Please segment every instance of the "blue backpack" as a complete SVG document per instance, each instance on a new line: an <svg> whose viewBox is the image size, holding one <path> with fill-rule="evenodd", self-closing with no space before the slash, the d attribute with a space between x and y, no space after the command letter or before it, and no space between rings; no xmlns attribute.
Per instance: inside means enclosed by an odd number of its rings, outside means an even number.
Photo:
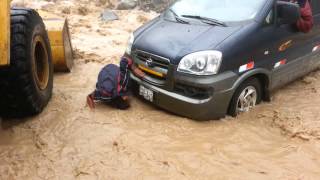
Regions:
<svg viewBox="0 0 320 180"><path fill-rule="evenodd" d="M106 65L100 72L98 78L98 80L96 84L96 96L94 96L98 99L113 99L121 96L125 96L129 95L130 70L132 64L132 60L127 58L123 57L120 62L120 67L116 66L118 65L110 64Z"/></svg>

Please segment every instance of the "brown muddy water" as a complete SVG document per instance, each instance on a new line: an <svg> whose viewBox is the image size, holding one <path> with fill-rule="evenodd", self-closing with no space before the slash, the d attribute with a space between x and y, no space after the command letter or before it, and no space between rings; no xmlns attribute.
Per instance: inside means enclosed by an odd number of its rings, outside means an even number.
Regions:
<svg viewBox="0 0 320 180"><path fill-rule="evenodd" d="M6 119L1 121L0 136L0 179L112 179L265 179L286 179L290 180L311 179L320 179L320 72L315 72L304 78L274 93L272 103L262 103L250 113L244 114L237 118L227 118L217 121L199 122L176 116L156 108L136 98L132 98L132 108L127 111L120 111L100 104L95 111L90 111L85 105L85 96L93 90L97 74L102 66L108 63L117 63L119 58L124 51L129 33L146 21L158 14L139 11L117 11L121 20L108 23L103 23L98 19L101 8L90 6L89 14L85 16L77 14L78 1L67 1L75 3L69 17L74 46L76 51L76 66L71 74L56 74L54 82L55 86L52 100L43 113L35 117L23 119ZM54 8L50 8L50 12L59 13L66 5L58 0Z"/></svg>

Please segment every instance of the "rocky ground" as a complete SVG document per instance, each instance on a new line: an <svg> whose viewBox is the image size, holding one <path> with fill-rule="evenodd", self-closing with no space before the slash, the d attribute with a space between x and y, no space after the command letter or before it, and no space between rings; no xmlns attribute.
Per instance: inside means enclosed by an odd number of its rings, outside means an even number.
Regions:
<svg viewBox="0 0 320 180"><path fill-rule="evenodd" d="M132 108L127 111L119 111L100 104L95 111L90 111L85 105L85 97L94 87L97 75L102 66L109 63L117 63L124 52L129 34L144 23L158 15L155 11L141 11L139 3L131 10L116 10L119 2L115 1L58 0L54 1L24 0L26 1L15 1L16 5L32 7L68 17L76 59L73 71L68 74L55 74L53 99L43 113L35 117L23 119L2 119L0 131L0 179L291 179L318 179L320 175L320 113L318 104L320 104L320 72L316 71L278 91L273 94L272 102L261 104L251 112L235 118L228 117L219 121L197 122L167 113L136 98L132 98ZM118 20L105 22L101 18L101 14L107 8L118 16Z"/></svg>

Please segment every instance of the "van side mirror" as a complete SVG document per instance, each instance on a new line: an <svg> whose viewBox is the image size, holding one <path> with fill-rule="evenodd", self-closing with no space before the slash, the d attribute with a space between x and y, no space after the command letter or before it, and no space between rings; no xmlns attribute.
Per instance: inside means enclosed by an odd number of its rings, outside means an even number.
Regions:
<svg viewBox="0 0 320 180"><path fill-rule="evenodd" d="M301 14L300 13L300 8L298 4L294 3L287 2L281 1L277 1L277 15L278 23L281 24L293 24L297 22L300 18Z"/></svg>

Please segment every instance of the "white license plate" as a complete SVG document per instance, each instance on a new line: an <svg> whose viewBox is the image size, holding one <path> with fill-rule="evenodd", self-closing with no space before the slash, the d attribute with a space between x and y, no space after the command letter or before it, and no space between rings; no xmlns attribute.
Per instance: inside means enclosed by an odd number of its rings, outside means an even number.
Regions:
<svg viewBox="0 0 320 180"><path fill-rule="evenodd" d="M153 91L141 85L140 84L139 90L139 94L145 98L143 99L149 100L147 101L153 102L154 95Z"/></svg>

